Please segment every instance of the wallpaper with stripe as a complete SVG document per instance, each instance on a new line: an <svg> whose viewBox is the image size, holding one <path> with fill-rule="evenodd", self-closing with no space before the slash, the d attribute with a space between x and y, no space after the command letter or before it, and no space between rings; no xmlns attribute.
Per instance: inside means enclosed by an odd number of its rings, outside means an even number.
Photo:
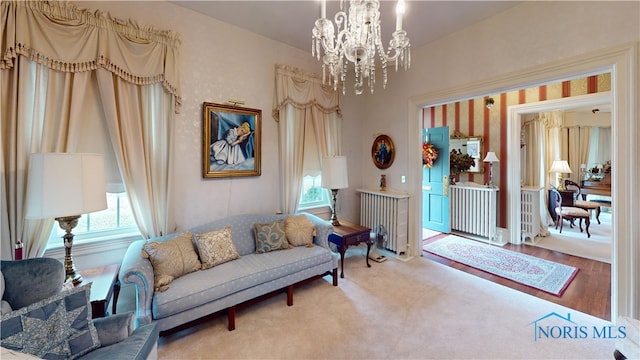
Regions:
<svg viewBox="0 0 640 360"><path fill-rule="evenodd" d="M482 157L489 151L494 151L500 160L498 164L493 165L493 180L500 189L498 203L498 225L506 228L507 220L506 212L499 210L507 208L507 194L506 183L502 184L501 179L507 179L507 106L583 95L601 92L611 91L611 73L597 75L530 88L503 93L436 106L423 109L424 115L424 128L448 126L452 137L455 131L467 136L483 137ZM460 175L460 181L467 181L485 184L489 181L488 167L484 173L464 173ZM494 100L494 106L489 110L485 105L485 100L490 97Z"/></svg>

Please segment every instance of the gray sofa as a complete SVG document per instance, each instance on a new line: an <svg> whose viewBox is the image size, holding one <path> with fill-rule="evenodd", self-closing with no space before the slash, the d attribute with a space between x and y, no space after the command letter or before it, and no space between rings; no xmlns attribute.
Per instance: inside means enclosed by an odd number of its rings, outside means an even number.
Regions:
<svg viewBox="0 0 640 360"><path fill-rule="evenodd" d="M32 319L38 318L47 319L49 326L39 328L51 329L51 321L60 322L54 313L50 317L46 316L52 306L39 304L55 304L61 301L66 304L70 316L76 316L69 304L76 301L76 306L84 311L74 321L71 327L78 326L87 329L90 307L87 291L77 288L62 292L65 274L63 264L55 258L34 258L18 261L1 261L2 301L2 347L14 351L24 351L19 344L20 332L29 332L32 336L23 344L29 348L26 352L33 354L47 353L49 357L61 349L43 350L41 344L34 344L33 331L25 328L25 317ZM155 324L150 324L134 329L134 313L128 312L98 319L90 320L95 328L93 336L88 335L93 330L86 330L84 340L91 345L80 344L79 337L74 340L67 339L69 347L61 352L78 350L79 359L157 359L157 343L159 332ZM59 341L61 337L50 333L37 338L43 341ZM72 337L81 331L73 330L69 332ZM66 325L62 325L59 330L62 334L66 329ZM94 342L96 334L99 341ZM73 296L79 293L79 297Z"/></svg>
<svg viewBox="0 0 640 360"><path fill-rule="evenodd" d="M337 286L338 257L329 249L328 236L334 229L329 222L310 214L305 214L315 226L314 247L299 246L284 250L280 250L257 254L254 236L254 224L272 222L279 219L284 219L288 215L262 214L243 214L216 220L204 225L189 229L193 234L222 229L230 224L232 241L241 257L208 269L191 272L172 281L167 291L154 292L154 270L150 260L143 258L141 254L145 240L136 241L130 245L123 260L120 275L122 284L134 284L136 289L136 311L137 319L141 324L156 323L161 331L167 330L222 310L227 310L229 331L234 330L236 306L265 295L286 289L288 306L293 305L293 289L295 284L311 279L332 275L333 285ZM182 233L178 233L147 240L158 242L168 241Z"/></svg>

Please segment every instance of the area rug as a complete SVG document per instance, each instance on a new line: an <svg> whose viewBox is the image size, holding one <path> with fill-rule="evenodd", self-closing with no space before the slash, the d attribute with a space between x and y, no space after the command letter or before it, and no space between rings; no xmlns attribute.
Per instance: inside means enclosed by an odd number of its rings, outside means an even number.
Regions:
<svg viewBox="0 0 640 360"><path fill-rule="evenodd" d="M578 268L538 258L528 255L500 248L487 244L453 235L445 237L423 245L423 250L435 255L502 277L556 296L561 296L578 272Z"/></svg>

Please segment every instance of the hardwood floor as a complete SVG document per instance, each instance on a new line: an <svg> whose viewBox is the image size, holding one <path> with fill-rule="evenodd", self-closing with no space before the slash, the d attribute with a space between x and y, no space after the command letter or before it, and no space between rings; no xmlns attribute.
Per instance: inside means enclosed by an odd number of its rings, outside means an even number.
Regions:
<svg viewBox="0 0 640 360"><path fill-rule="evenodd" d="M592 315L605 320L611 320L611 264L569 255L559 252L528 245L517 245L507 244L502 248L575 267L580 269L577 275L560 298L541 291L467 266L423 251L423 257L440 263L525 293Z"/></svg>

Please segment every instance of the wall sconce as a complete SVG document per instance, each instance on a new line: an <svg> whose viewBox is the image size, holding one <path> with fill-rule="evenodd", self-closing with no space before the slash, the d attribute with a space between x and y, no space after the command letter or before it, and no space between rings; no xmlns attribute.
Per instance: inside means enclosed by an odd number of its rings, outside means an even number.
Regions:
<svg viewBox="0 0 640 360"><path fill-rule="evenodd" d="M495 102L493 98L489 97L485 99L485 105L487 109L491 109L494 105Z"/></svg>

